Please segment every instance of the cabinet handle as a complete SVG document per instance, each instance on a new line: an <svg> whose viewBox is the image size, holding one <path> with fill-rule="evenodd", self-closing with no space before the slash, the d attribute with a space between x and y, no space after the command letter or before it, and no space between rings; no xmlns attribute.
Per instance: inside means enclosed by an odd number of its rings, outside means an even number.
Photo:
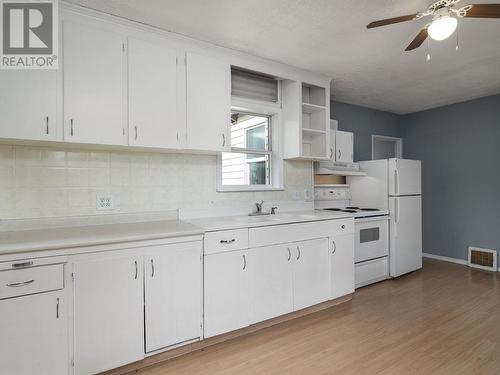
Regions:
<svg viewBox="0 0 500 375"><path fill-rule="evenodd" d="M291 253L290 248L287 248L288 252L288 261L292 260L291 259Z"/></svg>
<svg viewBox="0 0 500 375"><path fill-rule="evenodd" d="M134 261L135 267L135 274L134 279L137 279L138 277L138 262L136 261Z"/></svg>
<svg viewBox="0 0 500 375"><path fill-rule="evenodd" d="M301 256L301 254L299 246L297 246L297 258L295 259L299 260Z"/></svg>
<svg viewBox="0 0 500 375"><path fill-rule="evenodd" d="M330 148L330 159L334 158L333 157L333 148Z"/></svg>
<svg viewBox="0 0 500 375"><path fill-rule="evenodd" d="M231 244L235 242L236 241L234 238L230 240L220 240L220 243L223 244Z"/></svg>
<svg viewBox="0 0 500 375"><path fill-rule="evenodd" d="M138 127L136 126L134 126L135 130L135 139L137 142L138 136Z"/></svg>
<svg viewBox="0 0 500 375"><path fill-rule="evenodd" d="M243 254L243 262L244 260L243 270L246 270L247 263L246 258L245 254L244 256Z"/></svg>
<svg viewBox="0 0 500 375"><path fill-rule="evenodd" d="M46 133L48 136L49 132L49 116L46 116Z"/></svg>
<svg viewBox="0 0 500 375"><path fill-rule="evenodd" d="M394 178L395 190L395 194L398 195L399 193L399 178L398 171L396 168L394 171Z"/></svg>
<svg viewBox="0 0 500 375"><path fill-rule="evenodd" d="M35 263L32 261L28 261L26 262L16 263L12 264L12 268L20 268L32 266Z"/></svg>
<svg viewBox="0 0 500 375"><path fill-rule="evenodd" d="M340 160L341 157L341 149L338 150L338 156Z"/></svg>
<svg viewBox="0 0 500 375"><path fill-rule="evenodd" d="M226 138L224 133L222 133L223 142L222 143L222 147L225 147L226 142Z"/></svg>
<svg viewBox="0 0 500 375"><path fill-rule="evenodd" d="M154 261L155 260L151 259L151 277L154 277L155 273Z"/></svg>
<svg viewBox="0 0 500 375"><path fill-rule="evenodd" d="M21 287L26 286L30 284L34 283L35 280L33 279L31 280L30 280L23 282L14 283L10 283L5 286L9 287Z"/></svg>
<svg viewBox="0 0 500 375"><path fill-rule="evenodd" d="M70 119L70 135L73 136L74 136L74 120L72 119Z"/></svg>
<svg viewBox="0 0 500 375"><path fill-rule="evenodd" d="M336 243L337 242L333 241L332 240L333 248L332 254L335 254L337 248Z"/></svg>
<svg viewBox="0 0 500 375"><path fill-rule="evenodd" d="M60 298L57 298L56 309L56 319L59 319L59 308Z"/></svg>

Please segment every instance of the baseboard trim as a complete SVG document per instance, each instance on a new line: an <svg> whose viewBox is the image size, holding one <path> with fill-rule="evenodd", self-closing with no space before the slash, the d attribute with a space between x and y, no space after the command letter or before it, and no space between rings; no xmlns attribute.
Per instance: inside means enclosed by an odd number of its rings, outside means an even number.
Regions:
<svg viewBox="0 0 500 375"><path fill-rule="evenodd" d="M468 264L467 260L449 257L431 254L429 253L423 253L422 255L423 257L432 259L444 261L457 264L466 265Z"/></svg>
<svg viewBox="0 0 500 375"><path fill-rule="evenodd" d="M424 253L421 255L425 258L434 259L462 265L468 265L468 264L467 260L442 256L432 254L428 253ZM497 270L497 272L500 272L500 265Z"/></svg>

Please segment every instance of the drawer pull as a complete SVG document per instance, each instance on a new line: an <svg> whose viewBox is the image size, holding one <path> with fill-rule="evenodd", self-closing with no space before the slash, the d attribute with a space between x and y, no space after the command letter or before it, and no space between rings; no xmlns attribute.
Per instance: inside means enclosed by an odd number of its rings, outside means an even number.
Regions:
<svg viewBox="0 0 500 375"><path fill-rule="evenodd" d="M135 267L135 274L134 279L137 279L138 277L138 262L136 261L134 261Z"/></svg>
<svg viewBox="0 0 500 375"><path fill-rule="evenodd" d="M28 262L16 263L12 264L12 268L19 268L32 266L34 264L33 261L26 261Z"/></svg>
<svg viewBox="0 0 500 375"><path fill-rule="evenodd" d="M231 244L235 242L237 240L233 238L234 239L228 240L220 240L220 243L223 244Z"/></svg>
<svg viewBox="0 0 500 375"><path fill-rule="evenodd" d="M299 260L301 256L300 248L297 246L297 258L295 259Z"/></svg>
<svg viewBox="0 0 500 375"><path fill-rule="evenodd" d="M243 259L244 263L243 266L243 270L246 270L247 264L246 257L247 256L243 255Z"/></svg>
<svg viewBox="0 0 500 375"><path fill-rule="evenodd" d="M291 259L291 253L290 248L287 248L288 252L288 261L292 260Z"/></svg>
<svg viewBox="0 0 500 375"><path fill-rule="evenodd" d="M16 283L10 283L5 286L9 287L22 287L31 284L36 280L33 279L28 281Z"/></svg>
<svg viewBox="0 0 500 375"><path fill-rule="evenodd" d="M57 298L56 309L56 318L59 319L59 308L60 298Z"/></svg>

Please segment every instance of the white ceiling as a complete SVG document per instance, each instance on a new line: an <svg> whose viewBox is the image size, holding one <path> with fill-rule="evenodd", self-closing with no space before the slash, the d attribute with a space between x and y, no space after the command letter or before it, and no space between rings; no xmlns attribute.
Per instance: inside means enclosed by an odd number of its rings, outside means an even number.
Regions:
<svg viewBox="0 0 500 375"><path fill-rule="evenodd" d="M334 98L340 101L398 113L409 113L493 94L500 93L500 19L465 19L459 22L460 48L456 53L454 36L445 42L430 42L432 61L425 63L426 44L412 52L404 52L405 48L427 21L420 20L369 30L364 26L374 20L410 14L424 10L432 1L418 0L166 0L67 0L74 3L152 25L196 38L332 76ZM476 0L481 3L494 3L500 0ZM468 4L469 0L462 0L461 6Z"/></svg>

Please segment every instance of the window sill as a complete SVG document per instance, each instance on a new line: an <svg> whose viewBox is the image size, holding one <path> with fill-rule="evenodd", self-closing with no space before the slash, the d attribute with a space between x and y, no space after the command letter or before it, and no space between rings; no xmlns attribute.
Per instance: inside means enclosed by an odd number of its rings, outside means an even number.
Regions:
<svg viewBox="0 0 500 375"><path fill-rule="evenodd" d="M286 190L282 187L264 186L246 186L237 185L233 186L225 186L219 187L217 188L217 192L251 192L272 191L282 191Z"/></svg>

